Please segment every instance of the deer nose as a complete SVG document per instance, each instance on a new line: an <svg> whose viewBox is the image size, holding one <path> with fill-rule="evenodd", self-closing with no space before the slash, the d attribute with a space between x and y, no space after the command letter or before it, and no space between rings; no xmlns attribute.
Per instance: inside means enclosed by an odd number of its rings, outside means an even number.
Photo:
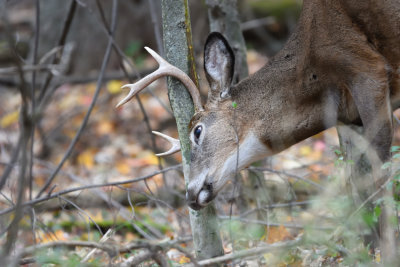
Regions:
<svg viewBox="0 0 400 267"><path fill-rule="evenodd" d="M195 210L199 210L207 205L213 198L213 188L212 183L205 183L202 185L197 184L199 183L191 182L188 187L186 194L186 199L190 207Z"/></svg>

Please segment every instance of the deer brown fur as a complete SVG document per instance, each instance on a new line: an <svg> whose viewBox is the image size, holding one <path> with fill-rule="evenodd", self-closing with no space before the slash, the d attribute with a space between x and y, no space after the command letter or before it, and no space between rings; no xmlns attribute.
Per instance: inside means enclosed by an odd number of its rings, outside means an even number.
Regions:
<svg viewBox="0 0 400 267"><path fill-rule="evenodd" d="M198 209L210 201L233 173L218 174L227 158L227 153L232 155L250 131L266 146L259 151L264 155L253 155L245 162L238 159L237 168L243 167L258 158L281 151L296 143L340 123L364 125L366 138L382 163L388 159L392 137L392 111L400 106L400 2L394 1L305 0L297 28L284 47L269 63L254 74L228 89L220 88L210 95L204 111L195 115L191 124L191 132L196 124L203 121L211 131L207 131L204 138L213 139L203 142L202 147L192 146L192 181L189 185L187 197L193 208ZM218 93L228 91L229 97L218 99ZM200 166L209 170L205 173ZM237 137L239 145L234 145ZM199 195L203 190L203 200Z"/></svg>
<svg viewBox="0 0 400 267"><path fill-rule="evenodd" d="M189 89L196 104L196 112L189 126L191 141L190 183L187 190L187 198L191 208L200 209L209 203L237 171L258 159L281 151L302 140L340 123L362 125L365 130L365 138L370 145L370 160L376 164L386 161L389 157L392 138L392 111L400 106L400 0L304 0L302 12L296 29L282 50L257 72L235 85L231 85L234 61L234 56L229 45L222 35L217 33L210 34L205 46L205 70L210 89L206 105L202 107L199 95L193 88ZM120 103L126 103L138 91L135 85L128 85L132 92ZM166 71L160 71L153 80L163 75L173 75ZM188 77L181 77L185 82Z"/></svg>

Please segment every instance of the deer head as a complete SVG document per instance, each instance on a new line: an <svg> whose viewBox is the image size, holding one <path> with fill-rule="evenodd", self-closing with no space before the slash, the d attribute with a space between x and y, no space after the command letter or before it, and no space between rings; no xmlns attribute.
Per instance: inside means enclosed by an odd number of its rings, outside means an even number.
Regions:
<svg viewBox="0 0 400 267"><path fill-rule="evenodd" d="M190 182L187 189L187 199L191 208L199 209L205 206L212 200L228 181L232 180L237 172L256 160L268 154L268 148L260 142L256 132L252 127L252 123L244 114L246 107L238 106L231 94L234 65L234 53L225 38L220 33L211 33L206 42L204 52L204 69L210 88L207 101L203 111L195 113L189 125L191 144Z"/></svg>
<svg viewBox="0 0 400 267"><path fill-rule="evenodd" d="M236 105L231 96L231 85L234 67L234 54L228 43L222 35L214 32L210 34L206 42L204 52L204 66L206 75L210 88L207 103L202 106L199 92L195 85L185 73L171 65L150 49L145 48L157 61L160 66L158 70L134 84L124 85L132 90L117 106L118 107L129 101L133 96L159 77L168 75L173 76L182 81L192 96L196 111L188 127L191 143L190 180L186 196L190 207L197 210L205 206L212 200L228 181L232 179L238 171L256 160L269 154L271 150L260 141L260 136L254 128L255 124L247 117L242 115L246 107ZM167 152L157 155L164 156L179 151L179 140L174 139L157 132L153 132L172 143L172 148Z"/></svg>

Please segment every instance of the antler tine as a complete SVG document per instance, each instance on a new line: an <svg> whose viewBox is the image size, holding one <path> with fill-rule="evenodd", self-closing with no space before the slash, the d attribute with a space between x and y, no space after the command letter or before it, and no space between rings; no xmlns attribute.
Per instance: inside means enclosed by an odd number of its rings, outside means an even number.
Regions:
<svg viewBox="0 0 400 267"><path fill-rule="evenodd" d="M181 70L170 64L160 56L156 52L146 46L145 48L153 57L159 64L159 68L155 71L133 84L125 84L122 88L130 87L130 91L128 95L118 103L116 107L119 107L126 103L130 100L139 92L145 88L150 84L159 78L165 76L172 76L180 80L184 85L187 89L191 95L196 111L202 111L203 107L201 103L201 99L199 91L197 87L186 73Z"/></svg>
<svg viewBox="0 0 400 267"><path fill-rule="evenodd" d="M157 154L155 155L159 157L173 154L181 150L180 144L180 140L176 139L164 134L157 131L152 131L152 133L161 137L165 139L170 142L172 146L167 152Z"/></svg>

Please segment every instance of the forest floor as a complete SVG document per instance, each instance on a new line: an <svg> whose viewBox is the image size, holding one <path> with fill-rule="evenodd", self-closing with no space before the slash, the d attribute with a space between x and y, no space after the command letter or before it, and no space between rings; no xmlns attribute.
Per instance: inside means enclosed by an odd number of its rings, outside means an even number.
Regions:
<svg viewBox="0 0 400 267"><path fill-rule="evenodd" d="M187 206L184 201L185 189L184 182L179 164L182 158L179 153L159 159L155 155L149 128L177 137L174 120L170 112L164 79L156 82L140 96L148 117L147 125L136 99L116 110L115 106L127 92L120 89L127 81L109 80L103 86L95 108L71 155L45 195L49 195L63 190L91 185L116 183L153 174L163 168L175 166L172 170L135 182L119 185L109 185L91 189L80 190L33 205L34 219L27 212L21 224L17 248L57 241L99 241L109 229L113 230L106 243L123 245L140 240L179 240L191 237ZM216 201L220 218L224 249L226 253L255 247L262 243L271 244L294 240L309 230L331 234L338 228L337 208L347 204L338 200L344 197L343 182L338 179L343 168L336 130L332 128L308 139L272 157L263 160L257 167L256 182L250 178L255 169L242 171L243 187L227 186ZM65 83L58 88L35 131L32 197L36 196L58 164L79 128L93 98L96 83L76 84ZM310 241L279 253L268 252L239 261L233 261L233 265L245 262L249 266L306 266L313 263L338 264L343 261L343 255L322 241L314 243ZM21 100L16 90L0 90L0 174L10 160L19 135L18 117ZM50 262L63 266L80 262L92 248L75 248L63 254L58 250L42 252L37 259L38 265ZM5 210L15 204L18 172L17 164L0 195L0 209ZM171 247L163 251L166 259L177 266L191 261L186 253ZM248 57L251 72L260 67L266 60L251 50ZM98 251L88 259L88 266L98 266L107 259L107 254ZM156 152L168 150L168 144L159 138L155 138ZM12 216L2 215L0 221L2 229L10 222ZM194 254L191 240L179 245ZM149 58L144 61L144 68L155 68L155 62ZM255 184L263 185L263 189L253 190ZM142 266L151 265L154 261L149 261ZM149 94L148 90L152 91L158 99ZM395 140L399 139L400 135L397 130ZM123 255L134 255L139 251ZM119 262L118 256L112 261ZM29 200L29 191L25 197Z"/></svg>

